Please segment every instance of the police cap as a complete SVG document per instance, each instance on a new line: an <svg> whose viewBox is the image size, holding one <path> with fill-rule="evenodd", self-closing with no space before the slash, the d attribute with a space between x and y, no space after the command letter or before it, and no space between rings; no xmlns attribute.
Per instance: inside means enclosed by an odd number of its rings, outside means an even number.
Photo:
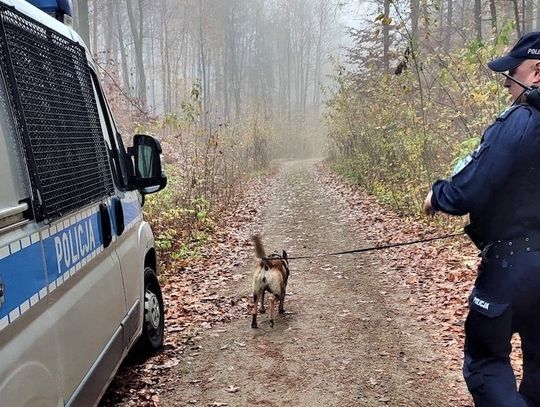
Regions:
<svg viewBox="0 0 540 407"><path fill-rule="evenodd" d="M540 59L540 32L531 32L522 36L511 50L508 55L498 58L488 63L490 69L496 72L501 72L508 71L517 67L526 59Z"/></svg>

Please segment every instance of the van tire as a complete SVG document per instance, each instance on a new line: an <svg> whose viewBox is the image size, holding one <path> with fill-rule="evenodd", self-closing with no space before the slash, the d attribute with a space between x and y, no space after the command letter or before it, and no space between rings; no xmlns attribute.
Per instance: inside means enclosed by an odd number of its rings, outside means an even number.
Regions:
<svg viewBox="0 0 540 407"><path fill-rule="evenodd" d="M143 326L142 333L136 345L136 353L138 356L145 357L151 356L161 349L164 341L164 305L161 291L155 271L151 267L146 267L144 277L144 303Z"/></svg>

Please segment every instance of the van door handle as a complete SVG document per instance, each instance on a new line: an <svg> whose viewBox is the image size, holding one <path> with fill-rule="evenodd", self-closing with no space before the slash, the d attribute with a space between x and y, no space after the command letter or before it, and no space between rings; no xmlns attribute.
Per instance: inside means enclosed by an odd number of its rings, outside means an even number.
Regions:
<svg viewBox="0 0 540 407"><path fill-rule="evenodd" d="M112 200L115 219L116 232L118 236L122 235L122 234L125 229L125 224L124 213L122 205L121 199L114 197Z"/></svg>
<svg viewBox="0 0 540 407"><path fill-rule="evenodd" d="M4 302L4 285L1 279L0 280L0 308L1 308Z"/></svg>
<svg viewBox="0 0 540 407"><path fill-rule="evenodd" d="M108 247L112 241L112 232L110 216L108 208L106 204L102 203L99 206L100 218L102 233L103 244L104 248Z"/></svg>

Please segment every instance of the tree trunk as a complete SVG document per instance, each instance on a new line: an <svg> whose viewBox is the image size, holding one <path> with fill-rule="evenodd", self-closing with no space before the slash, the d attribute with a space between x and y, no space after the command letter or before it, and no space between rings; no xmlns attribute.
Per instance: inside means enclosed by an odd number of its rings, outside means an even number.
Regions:
<svg viewBox="0 0 540 407"><path fill-rule="evenodd" d="M319 28L318 37L316 51L315 70L314 79L315 83L314 85L313 100L315 119L319 119L320 98L321 76L321 67L322 63L321 59L322 51L322 43L323 35L325 24L328 1L323 1L320 3Z"/></svg>
<svg viewBox="0 0 540 407"><path fill-rule="evenodd" d="M448 52L450 49L451 37L453 29L453 0L448 0L447 3L447 11L446 26L445 47Z"/></svg>
<svg viewBox="0 0 540 407"><path fill-rule="evenodd" d="M126 0L126 4L132 35L134 40L135 56L135 63L137 75L137 96L143 104L146 104L146 78L143 59L143 15L142 4L143 0L138 0L139 21L138 26L135 20L135 17L132 6L132 0Z"/></svg>
<svg viewBox="0 0 540 407"><path fill-rule="evenodd" d="M410 0L411 14L411 36L410 41L412 50L415 51L417 47L418 43L418 24L419 18L420 0Z"/></svg>
<svg viewBox="0 0 540 407"><path fill-rule="evenodd" d="M207 121L207 105L208 99L207 95L209 83L208 82L206 60L205 50L203 23L204 19L203 14L203 0L199 0L199 60L201 77L202 103L202 113L203 125L206 125Z"/></svg>
<svg viewBox="0 0 540 407"><path fill-rule="evenodd" d="M495 0L490 0L490 10L491 22L492 32L495 33L497 32L497 14L496 9Z"/></svg>
<svg viewBox="0 0 540 407"><path fill-rule="evenodd" d="M288 123L290 126L291 118L291 79L292 81L291 74L291 31L292 31L291 27L290 4L287 7L287 50L287 80L286 78L287 95L286 93L287 105Z"/></svg>
<svg viewBox="0 0 540 407"><path fill-rule="evenodd" d="M305 74L303 80L304 78L302 97L302 111L305 117L307 106L307 97L309 85L309 74L311 70L311 33L309 29L305 31L308 36L306 50L306 56L304 64L304 70Z"/></svg>
<svg viewBox="0 0 540 407"><path fill-rule="evenodd" d="M389 56L390 38L389 34L390 20L389 12L390 14L390 0L384 0L384 17L382 21L383 25L383 68L387 73L389 70Z"/></svg>
<svg viewBox="0 0 540 407"><path fill-rule="evenodd" d="M79 9L78 0L74 0L72 3L73 9L73 28L76 32L80 33L79 24Z"/></svg>
<svg viewBox="0 0 540 407"><path fill-rule="evenodd" d="M150 31L150 72L152 73L150 77L151 95L151 108L154 115L156 114L156 85L155 50L155 40L154 42L155 35L155 31L156 23L155 25L156 16L156 12L155 8L152 8L150 19L151 20Z"/></svg>
<svg viewBox="0 0 540 407"><path fill-rule="evenodd" d="M106 5L107 11L106 20L106 24L104 36L105 56L105 64L108 70L110 70L112 66L113 62L113 54L116 58L116 54L113 52L114 44L115 44L114 37L114 27L115 23L114 19L115 15L113 10L114 10L113 0L108 0Z"/></svg>
<svg viewBox="0 0 540 407"><path fill-rule="evenodd" d="M540 30L540 0L537 0L536 3L536 23L535 28L536 30Z"/></svg>
<svg viewBox="0 0 540 407"><path fill-rule="evenodd" d="M533 23L533 14L534 5L533 0L524 0L525 3L524 8L523 17L523 21L524 33L532 31Z"/></svg>
<svg viewBox="0 0 540 407"><path fill-rule="evenodd" d="M475 29L476 39L481 42L482 41L481 18L481 0L474 0L474 19Z"/></svg>
<svg viewBox="0 0 540 407"><path fill-rule="evenodd" d="M78 25L79 33L81 37L88 47L90 48L90 38L89 17L89 13L88 0L77 0L78 4Z"/></svg>
<svg viewBox="0 0 540 407"><path fill-rule="evenodd" d="M228 78L227 83L227 99L232 96L234 104L234 111L235 119L238 120L241 114L241 78L239 62L240 59L238 50L241 46L238 31L238 27L239 23L237 19L237 15L238 9L236 1L233 1L229 13L228 25L229 29L227 30L228 40L227 53L228 51L227 66L227 74ZM226 110L230 110L228 106Z"/></svg>
<svg viewBox="0 0 540 407"><path fill-rule="evenodd" d="M116 16L116 21L118 38L118 42L121 60L122 72L123 83L124 87L124 91L129 95L131 95L131 88L129 78L129 70L127 61L127 57L123 32L122 19L120 15L119 4L118 0L113 0L114 8Z"/></svg>
<svg viewBox="0 0 540 407"><path fill-rule="evenodd" d="M161 0L161 29L159 30L160 34L160 45L162 68L162 89L163 107L164 113L171 112L172 99L171 94L172 89L171 76L170 56L167 17L167 0ZM183 39L180 43L183 44ZM182 48L180 47L180 53Z"/></svg>
<svg viewBox="0 0 540 407"><path fill-rule="evenodd" d="M91 51L94 56L94 58L98 58L98 33L99 21L98 8L96 2L93 3L92 12L92 34Z"/></svg>
<svg viewBox="0 0 540 407"><path fill-rule="evenodd" d="M522 35L521 25L520 20L518 4L518 0L512 0L514 8L514 15L516 23L516 28L518 37L521 37Z"/></svg>

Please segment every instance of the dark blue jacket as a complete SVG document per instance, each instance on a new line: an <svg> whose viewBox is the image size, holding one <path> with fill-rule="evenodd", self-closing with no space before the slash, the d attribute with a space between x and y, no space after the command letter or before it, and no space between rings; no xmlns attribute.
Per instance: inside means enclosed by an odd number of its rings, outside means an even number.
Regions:
<svg viewBox="0 0 540 407"><path fill-rule="evenodd" d="M470 162L459 172L447 180L438 180L433 186L432 206L436 210L455 215L470 214L471 227L482 243L489 243L495 240L506 240L527 236L535 232L540 233L540 111L526 105L518 105L503 112L491 126L487 128L477 149L469 158Z"/></svg>

